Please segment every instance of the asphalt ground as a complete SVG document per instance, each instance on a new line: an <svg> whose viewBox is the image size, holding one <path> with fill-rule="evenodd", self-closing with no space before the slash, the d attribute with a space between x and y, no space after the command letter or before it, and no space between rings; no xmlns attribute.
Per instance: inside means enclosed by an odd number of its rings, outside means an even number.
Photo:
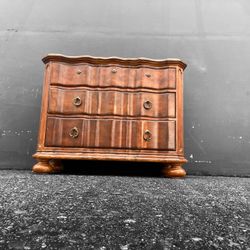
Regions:
<svg viewBox="0 0 250 250"><path fill-rule="evenodd" d="M64 174L48 175L42 175L34 174L30 171L22 171L4 170L0 171L0 249L122 249L250 249L250 178L188 176L184 179L168 179L156 174L133 174L106 172L99 169L99 172L91 171L84 172L68 171Z"/></svg>

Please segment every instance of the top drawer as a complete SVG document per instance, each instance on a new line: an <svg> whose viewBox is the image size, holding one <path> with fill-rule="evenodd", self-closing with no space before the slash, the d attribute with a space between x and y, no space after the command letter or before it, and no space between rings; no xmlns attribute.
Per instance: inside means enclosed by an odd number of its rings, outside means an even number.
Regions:
<svg viewBox="0 0 250 250"><path fill-rule="evenodd" d="M84 64L74 64L74 65L62 63L57 63L53 62L52 65L51 80L50 78L51 84L59 85L78 86L110 87L129 88L138 88L161 89L175 89L176 85L176 68L174 67L163 68L135 67L122 67L118 65L106 66L95 66Z"/></svg>

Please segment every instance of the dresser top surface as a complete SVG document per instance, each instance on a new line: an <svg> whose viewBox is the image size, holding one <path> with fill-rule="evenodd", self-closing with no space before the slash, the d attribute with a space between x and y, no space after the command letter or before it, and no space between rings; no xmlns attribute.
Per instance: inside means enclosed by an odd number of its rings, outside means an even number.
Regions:
<svg viewBox="0 0 250 250"><path fill-rule="evenodd" d="M142 57L137 58L133 58L111 57L95 57L87 55L73 56L69 56L61 54L47 54L42 60L45 64L51 61L63 62L70 63L79 63L102 64L118 64L132 66L137 66L146 65L158 67L162 67L172 65L177 65L185 69L187 65L184 62L177 58L176 58L154 59Z"/></svg>

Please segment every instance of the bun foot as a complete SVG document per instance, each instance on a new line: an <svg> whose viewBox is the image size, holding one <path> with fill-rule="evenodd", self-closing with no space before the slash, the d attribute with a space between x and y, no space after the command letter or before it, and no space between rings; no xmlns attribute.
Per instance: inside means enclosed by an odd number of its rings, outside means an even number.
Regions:
<svg viewBox="0 0 250 250"><path fill-rule="evenodd" d="M183 169L181 164L173 164L171 165L167 165L163 168L162 172L165 177L172 178L181 178L186 176L186 171Z"/></svg>
<svg viewBox="0 0 250 250"><path fill-rule="evenodd" d="M32 172L37 173L42 173L46 174L59 173L63 171L63 166L61 161L60 160L38 159L38 163L33 166L32 171Z"/></svg>

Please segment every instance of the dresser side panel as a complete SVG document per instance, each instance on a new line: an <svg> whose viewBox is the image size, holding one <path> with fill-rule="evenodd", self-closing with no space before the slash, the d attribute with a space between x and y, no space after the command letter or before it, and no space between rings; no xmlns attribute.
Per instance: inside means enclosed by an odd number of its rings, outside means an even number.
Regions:
<svg viewBox="0 0 250 250"><path fill-rule="evenodd" d="M46 122L47 118L48 100L48 93L50 81L51 67L51 63L47 63L45 66L44 75L43 85L42 96L41 108L40 119L40 123L38 139L37 150L41 150L44 148L45 140Z"/></svg>
<svg viewBox="0 0 250 250"><path fill-rule="evenodd" d="M183 91L183 69L179 67L177 70L177 89L176 96L177 108L176 106L177 114L177 125L176 130L177 136L176 134L177 140L177 153L181 155L184 155L184 151L183 132Z"/></svg>

